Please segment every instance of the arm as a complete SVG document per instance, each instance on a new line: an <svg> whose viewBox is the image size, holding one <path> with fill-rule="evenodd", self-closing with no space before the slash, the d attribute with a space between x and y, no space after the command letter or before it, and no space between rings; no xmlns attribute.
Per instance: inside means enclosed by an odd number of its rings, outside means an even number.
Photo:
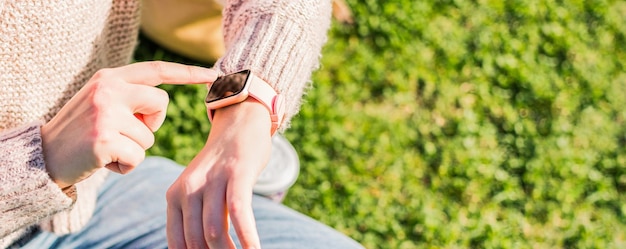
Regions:
<svg viewBox="0 0 626 249"><path fill-rule="evenodd" d="M0 189L0 238L28 225L35 224L38 220L65 209L69 208L76 198L73 186L62 191L49 177L44 165L42 142L39 122L28 125L4 132L0 136L0 180L1 184Z"/></svg>
<svg viewBox="0 0 626 249"><path fill-rule="evenodd" d="M260 77L273 86L277 91L286 97L287 112L283 130L288 127L289 120L298 112L302 95L307 87L313 70L317 69L322 46L326 41L326 32L330 25L331 0L286 0L240 1L229 1L224 11L224 36L226 52L222 58L216 63L215 68L225 73L230 73L244 69L250 69Z"/></svg>
<svg viewBox="0 0 626 249"><path fill-rule="evenodd" d="M241 103L216 110L211 130L206 145L192 161L167 193L168 205L168 241L171 248L234 248L234 244L228 233L228 220L230 219L244 248L261 248L251 207L252 189L257 177L269 159L271 147L270 123L267 109L253 99L249 98ZM317 67L322 45L326 40L326 32L330 24L331 4L329 0L287 0L281 1L264 0L260 1L229 1L224 12L224 28L226 53L216 64L215 68L224 73L230 73L244 69L250 69L286 98L287 109L283 129L288 126L288 122L299 109L301 97L313 70Z"/></svg>
<svg viewBox="0 0 626 249"><path fill-rule="evenodd" d="M59 233L66 233L77 230L88 221L95 206L95 196L96 188L104 179L106 171L102 171L86 180L64 189L59 188L49 176L45 168L41 136L41 124L37 122L8 131L0 135L0 183L0 208L1 212L0 219L0 238L4 238L8 234L45 220L41 225L47 230ZM47 220L51 214L55 214L51 220ZM76 193L81 192L80 198ZM8 242L13 238L6 238ZM20 231L15 235L19 237Z"/></svg>
<svg viewBox="0 0 626 249"><path fill-rule="evenodd" d="M123 67L101 70L75 95L61 109L47 124L36 123L0 133L0 246L19 235L19 231L54 214L63 214L53 217L51 223L44 222L43 227L56 232L66 232L80 226L89 216L75 218L76 213L58 213L68 209L76 200L76 190L93 190L93 193L80 191L80 195L95 195L95 189L89 181L104 181L104 167L119 173L127 173L143 160L144 152L154 141L153 134L163 122L168 101L167 92L153 87L162 83L175 84L204 83L213 81L216 76L215 70L162 62L147 62L128 65ZM58 226L57 222L66 223L66 228ZM93 202L93 198L78 198Z"/></svg>

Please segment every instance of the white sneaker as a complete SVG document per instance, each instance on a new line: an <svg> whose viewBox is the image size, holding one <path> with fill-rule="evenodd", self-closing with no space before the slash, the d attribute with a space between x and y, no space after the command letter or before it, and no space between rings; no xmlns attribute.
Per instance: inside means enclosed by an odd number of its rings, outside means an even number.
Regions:
<svg viewBox="0 0 626 249"><path fill-rule="evenodd" d="M295 149L287 139L279 134L277 134L272 137L272 149L270 159L264 170L263 170L258 178L256 183L253 188L253 193L264 196L276 202L282 202L288 190L297 180L299 173L300 167L298 155Z"/></svg>

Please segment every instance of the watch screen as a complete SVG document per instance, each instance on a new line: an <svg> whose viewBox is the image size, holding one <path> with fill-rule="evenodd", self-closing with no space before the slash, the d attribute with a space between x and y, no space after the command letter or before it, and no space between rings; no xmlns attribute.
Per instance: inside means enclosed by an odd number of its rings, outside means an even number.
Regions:
<svg viewBox="0 0 626 249"><path fill-rule="evenodd" d="M209 103L235 95L239 93L243 90L246 81L249 74L249 70L245 70L239 72L219 77L216 81L214 81L210 87L205 102Z"/></svg>

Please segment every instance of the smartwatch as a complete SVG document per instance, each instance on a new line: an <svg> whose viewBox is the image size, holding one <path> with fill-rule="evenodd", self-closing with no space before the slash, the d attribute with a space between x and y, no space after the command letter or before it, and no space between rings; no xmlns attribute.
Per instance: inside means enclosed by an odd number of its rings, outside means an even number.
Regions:
<svg viewBox="0 0 626 249"><path fill-rule="evenodd" d="M248 97L252 97L265 106L269 112L272 124L270 134L273 135L282 123L285 113L285 104L282 95L278 94L269 84L255 75L249 70L243 70L238 72L218 77L209 87L205 101L207 109L209 120L212 121L215 110L224 107L245 101Z"/></svg>

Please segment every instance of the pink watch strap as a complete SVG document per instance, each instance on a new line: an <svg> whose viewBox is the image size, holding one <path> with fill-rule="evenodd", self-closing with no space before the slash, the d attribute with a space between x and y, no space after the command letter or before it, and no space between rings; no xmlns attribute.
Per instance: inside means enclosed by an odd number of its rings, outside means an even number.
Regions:
<svg viewBox="0 0 626 249"><path fill-rule="evenodd" d="M275 90L269 85L255 75L254 74L250 74L251 79L251 83L249 87L248 92L249 96L253 97L263 104L267 108L270 113L274 112L272 106L274 98L277 95Z"/></svg>
<svg viewBox="0 0 626 249"><path fill-rule="evenodd" d="M250 77L252 77L250 87L248 90L250 96L256 99L264 105L269 111L272 124L271 131L272 136L280 125L282 121L283 117L282 111L283 105L281 97L271 86L261 79L255 75L251 73Z"/></svg>

